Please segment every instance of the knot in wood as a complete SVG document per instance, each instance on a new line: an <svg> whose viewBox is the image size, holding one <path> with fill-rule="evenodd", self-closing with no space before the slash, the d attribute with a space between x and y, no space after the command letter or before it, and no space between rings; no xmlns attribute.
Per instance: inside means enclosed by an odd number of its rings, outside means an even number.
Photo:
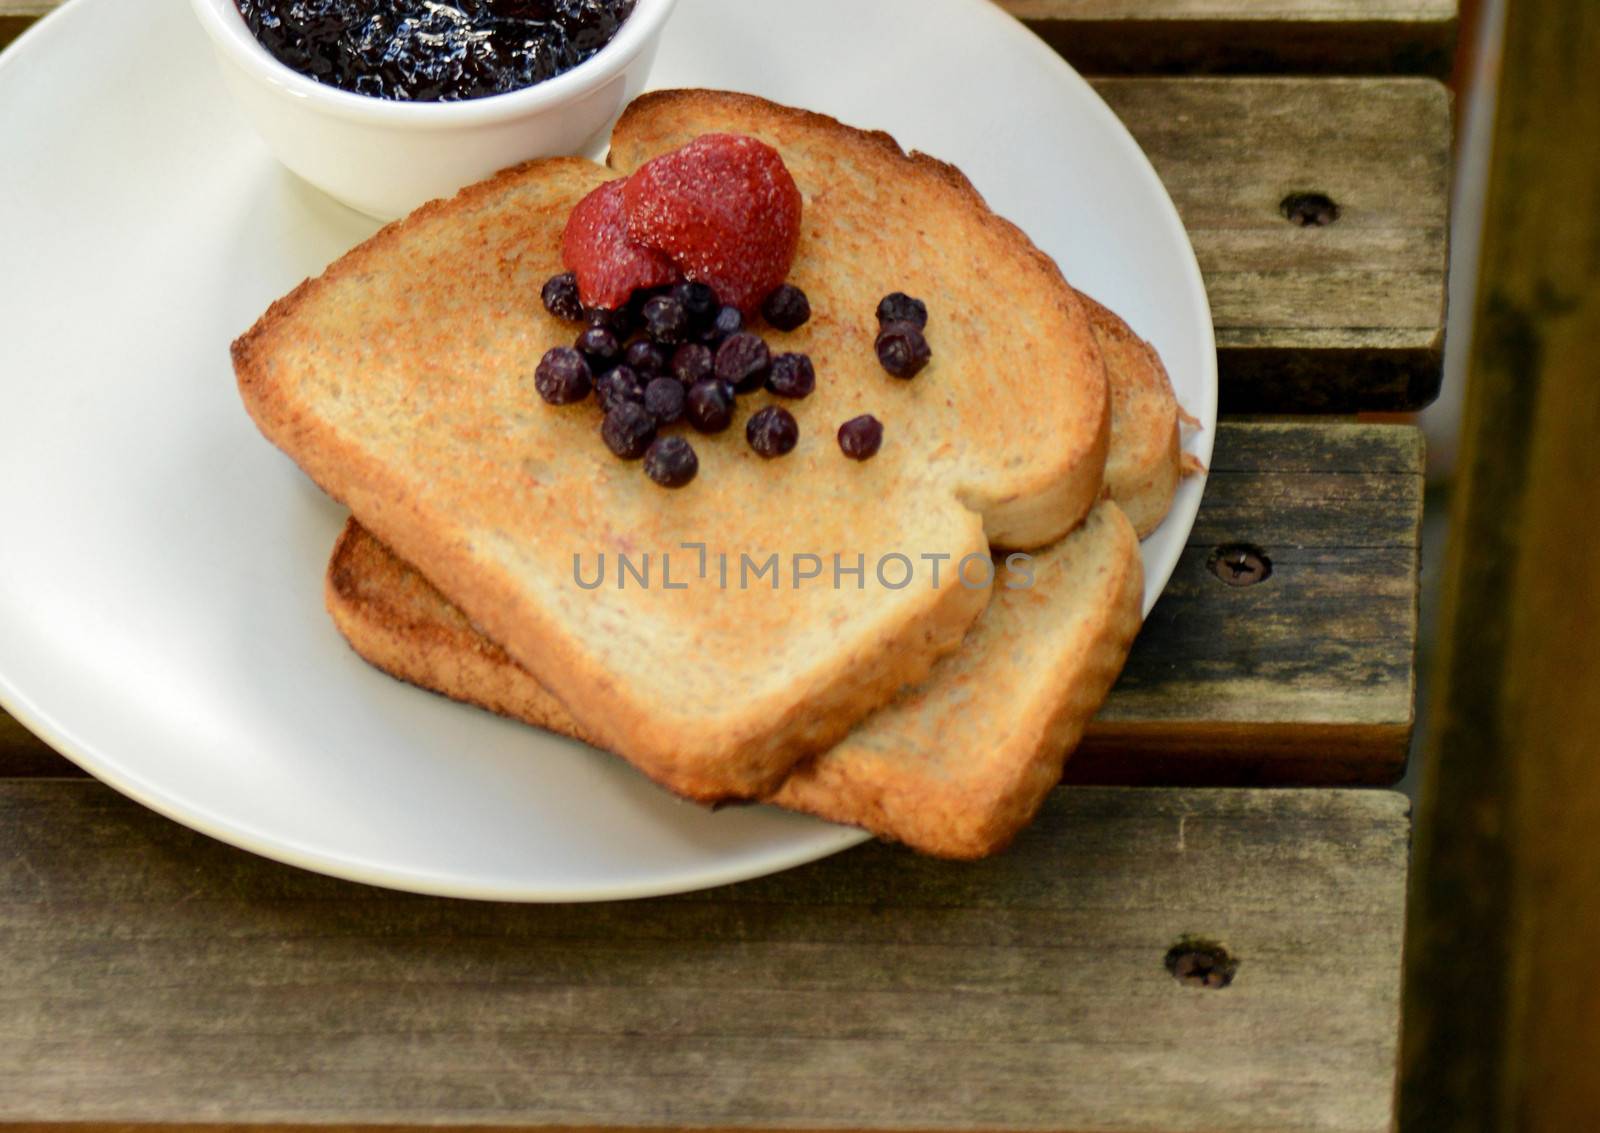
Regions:
<svg viewBox="0 0 1600 1133"><path fill-rule="evenodd" d="M1199 938L1184 937L1167 952L1164 962L1166 969L1179 983L1192 987L1217 990L1229 987L1237 973L1238 961L1223 944Z"/></svg>
<svg viewBox="0 0 1600 1133"><path fill-rule="evenodd" d="M1292 193L1285 197L1279 207L1285 218L1300 227L1325 227L1337 221L1341 213L1340 208L1327 194L1313 192L1309 193Z"/></svg>
<svg viewBox="0 0 1600 1133"><path fill-rule="evenodd" d="M1247 544L1228 544L1217 548L1208 561L1208 567L1214 575L1230 586L1245 587L1259 583L1270 577L1272 569L1270 560L1260 548Z"/></svg>

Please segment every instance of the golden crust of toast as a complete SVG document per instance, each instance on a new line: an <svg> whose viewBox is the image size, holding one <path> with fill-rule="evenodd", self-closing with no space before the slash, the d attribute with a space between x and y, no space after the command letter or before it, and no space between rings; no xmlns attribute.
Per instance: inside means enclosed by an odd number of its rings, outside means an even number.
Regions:
<svg viewBox="0 0 1600 1133"><path fill-rule="evenodd" d="M365 660L397 679L538 727L587 742L596 742L543 686L496 644L484 637L454 605L412 568L398 559L354 520L349 519L336 542L325 577L325 603L338 629Z"/></svg>
<svg viewBox="0 0 1600 1133"><path fill-rule="evenodd" d="M1105 466L1105 489L1134 525L1141 538L1151 534L1169 511L1178 482L1193 469L1185 464L1181 450L1180 409L1165 368L1154 348L1134 333L1120 317L1088 296L1081 296L1109 372L1112 441Z"/></svg>
<svg viewBox="0 0 1600 1133"><path fill-rule="evenodd" d="M687 490L666 493L602 447L594 406L547 407L531 389L531 372L545 350L575 335L539 307L538 286L559 269L559 236L573 204L612 173L575 158L520 165L396 222L278 302L232 349L242 397L261 430L380 539L441 586L470 619L540 681L590 736L672 789L694 798L758 797L771 791L798 758L834 745L856 722L955 648L990 596L960 586L887 588L869 573L863 589L624 588L587 591L575 585L574 559L651 554L655 560L689 542L731 554L864 553L985 554L990 540L1031 547L1075 526L1100 491L1109 418L1103 365L1083 308L1054 267L947 167L901 153L883 138L746 97L690 92L644 98L624 117L612 142L619 170L676 144L676 130L754 133L779 147L807 200L801 250L791 278L811 295L814 319L792 335L769 334L775 349L811 352L819 390L791 407L801 424L801 446L778 462L761 461L742 441L743 418L767 399L748 397L730 433L694 439L702 472ZM876 299L906 289L929 301L934 362L912 383L886 377L871 352ZM865 465L843 459L832 436L840 421L871 411L887 425L885 450ZM1015 357L1034 358L1053 380L1036 386L1015 380ZM989 352L1002 331L1013 346L1001 360Z"/></svg>

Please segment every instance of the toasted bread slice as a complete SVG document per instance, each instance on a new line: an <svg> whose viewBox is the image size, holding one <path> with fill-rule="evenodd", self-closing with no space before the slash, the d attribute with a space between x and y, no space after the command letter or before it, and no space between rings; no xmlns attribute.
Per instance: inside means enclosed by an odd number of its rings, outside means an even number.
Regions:
<svg viewBox="0 0 1600 1133"><path fill-rule="evenodd" d="M854 824L934 855L963 858L984 856L1004 846L1033 816L1117 675L1140 624L1142 568L1135 531L1115 504L1098 505L1078 530L1012 571L1000 569L1004 581L960 650L938 662L926 680L862 721L840 744L796 767L769 801L838 822ZM390 553L352 519L337 542L326 577L326 602L339 629L363 658L400 679L587 742L595 741L542 685L487 639L420 574Z"/></svg>
<svg viewBox="0 0 1600 1133"><path fill-rule="evenodd" d="M540 356L576 333L540 308L537 290L559 267L560 234L572 206L613 172L575 158L516 167L393 224L278 302L232 348L242 397L261 430L389 547L412 563L556 697L588 736L679 793L703 800L768 795L798 758L831 747L859 720L958 646L990 595L958 585L890 587L869 565L860 585L714 586L703 573L681 590L662 585L663 555L682 584L695 552L761 564L770 553L872 563L887 555L986 556L991 541L1024 548L1051 542L1078 524L1100 492L1110 416L1102 361L1083 306L1053 265L946 165L900 151L889 138L744 96L680 91L641 98L623 118L612 141L618 170L710 130L754 134L780 149L807 207L792 280L809 292L815 317L795 334L768 336L777 349L809 351L819 376L816 394L791 406L802 430L799 448L779 461L762 461L742 440L743 419L766 399L747 397L729 434L695 439L701 474L686 490L668 493L603 448L592 403L555 409L539 401L530 378ZM886 377L872 353L877 298L899 289L928 300L933 363L910 383ZM884 450L863 465L842 458L833 437L838 423L869 411L887 426ZM652 585L619 585L618 555L651 563ZM994 342L1042 380L995 376ZM603 556L614 568L602 589L583 588Z"/></svg>
<svg viewBox="0 0 1600 1133"><path fill-rule="evenodd" d="M1082 297L1106 364L1109 381L1112 438L1106 461L1105 488L1143 538L1155 530L1169 510L1179 481L1188 471L1181 451L1180 410L1166 370L1154 348L1136 335L1120 317L1088 296Z"/></svg>
<svg viewBox="0 0 1600 1133"><path fill-rule="evenodd" d="M999 847L1026 822L1110 685L1137 623L1140 572L1131 570L1127 525L1108 516L1095 519L1045 557L1033 599L1003 591L978 621L959 653L940 662L923 686L868 718L836 748L793 770L771 801L837 821L853 823L945 856L978 856ZM593 742L555 698L484 637L425 580L351 521L334 549L327 576L327 604L339 628L362 656L399 678L547 729ZM1110 311L1086 299L1105 346L1113 416L1106 489L1123 512L1145 516L1150 530L1165 516L1182 469L1175 439L1179 411L1159 359ZM1011 669L988 678L1006 641L1012 642ZM1049 684L1013 692L1035 672L1049 673ZM975 728L982 729L966 746L953 742Z"/></svg>
<svg viewBox="0 0 1600 1133"><path fill-rule="evenodd" d="M1136 624L1141 572L1129 572L1125 525L1109 519L1082 529L1036 581L1045 599L1035 608L1006 593L981 616L960 653L941 662L922 687L870 717L838 747L795 769L771 801L833 820L854 823L943 856L979 856L1000 847L1026 823L1115 677ZM401 679L562 734L593 742L553 696L486 639L421 576L351 521L335 547L327 575L327 604L341 632L370 662ZM1177 442L1180 411L1160 359L1115 313L1084 297L1106 357L1113 413L1106 490L1125 514L1145 517L1141 538L1164 519L1183 469ZM1017 672L1004 673L989 686L973 678L994 664L996 643L1009 635L1033 666L1048 668L1057 678L1048 689L1012 697ZM984 734L970 750L950 744L944 734L958 735L963 721L941 719L958 701L947 680L985 689L1002 701L961 701L966 720L976 709L986 721ZM1023 719L1050 721L1029 738ZM922 751L912 742L918 734L938 738ZM1102 600L1098 623L1092 605Z"/></svg>

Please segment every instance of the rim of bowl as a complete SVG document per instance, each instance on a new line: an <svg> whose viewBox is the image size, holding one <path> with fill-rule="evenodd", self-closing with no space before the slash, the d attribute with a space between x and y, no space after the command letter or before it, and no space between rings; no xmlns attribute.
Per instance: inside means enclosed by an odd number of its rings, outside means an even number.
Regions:
<svg viewBox="0 0 1600 1133"><path fill-rule="evenodd" d="M372 125L441 129L492 124L547 110L587 94L619 75L660 32L678 0L636 0L635 8L610 42L589 59L567 71L526 88L470 100L415 102L398 101L346 91L301 74L277 59L252 33L233 0L190 0L193 10L217 47L255 79L291 99L298 100L326 114Z"/></svg>

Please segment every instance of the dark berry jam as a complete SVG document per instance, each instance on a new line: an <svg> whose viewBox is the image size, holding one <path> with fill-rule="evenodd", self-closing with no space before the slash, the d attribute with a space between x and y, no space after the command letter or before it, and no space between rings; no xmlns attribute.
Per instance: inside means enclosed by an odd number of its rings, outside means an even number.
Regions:
<svg viewBox="0 0 1600 1133"><path fill-rule="evenodd" d="M355 93L403 101L452 101L479 98L524 88L555 76L589 59L610 41L635 7L633 0L339 0L235 0L251 32L281 63L318 81Z"/></svg>

